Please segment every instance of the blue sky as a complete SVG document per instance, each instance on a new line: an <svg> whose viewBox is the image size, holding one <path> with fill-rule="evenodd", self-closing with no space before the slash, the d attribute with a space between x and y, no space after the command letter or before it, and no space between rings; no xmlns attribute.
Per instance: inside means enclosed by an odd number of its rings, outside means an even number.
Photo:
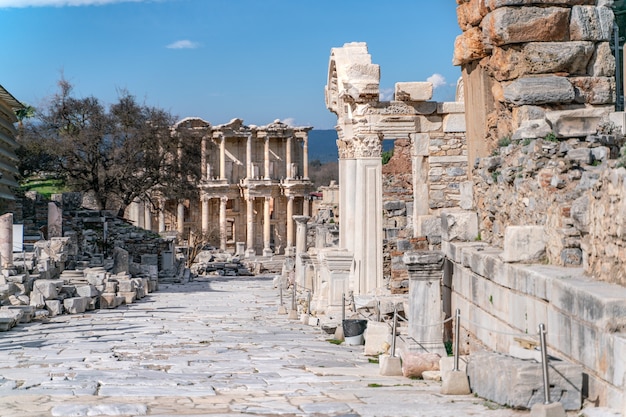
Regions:
<svg viewBox="0 0 626 417"><path fill-rule="evenodd" d="M396 82L434 80L436 100L453 100L455 85L461 70L451 64L455 37L461 32L456 23L455 0L99 0L0 0L0 26L4 35L0 38L3 61L0 67L0 83L20 101L37 107L56 91L58 80L63 76L74 85L76 96L95 96L106 104L114 103L121 89L127 90L145 104L162 107L178 117L198 116L214 124L226 123L234 117L242 118L246 124L264 125L278 119L300 126L312 126L317 129L331 129L336 123L336 117L325 108L324 97L330 51L348 42L366 42L373 62L381 66L381 92L388 100Z"/></svg>

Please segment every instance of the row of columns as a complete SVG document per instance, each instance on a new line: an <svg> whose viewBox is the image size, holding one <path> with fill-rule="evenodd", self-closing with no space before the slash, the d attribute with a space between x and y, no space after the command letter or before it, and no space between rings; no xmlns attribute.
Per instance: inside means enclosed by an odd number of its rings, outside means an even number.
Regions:
<svg viewBox="0 0 626 417"><path fill-rule="evenodd" d="M226 136L220 136L219 141L219 180L226 180ZM252 168L252 134L247 136L246 151L246 178L251 179L254 175ZM263 177L266 181L271 179L270 172L270 154L269 137L264 137L264 170ZM287 137L286 156L285 161L286 165L287 179L293 179L291 167L292 161L292 137ZM208 178L209 174L207 170L207 159L206 150L207 138L203 136L201 144L201 152L202 178ZM308 137L303 137L303 177L308 179Z"/></svg>

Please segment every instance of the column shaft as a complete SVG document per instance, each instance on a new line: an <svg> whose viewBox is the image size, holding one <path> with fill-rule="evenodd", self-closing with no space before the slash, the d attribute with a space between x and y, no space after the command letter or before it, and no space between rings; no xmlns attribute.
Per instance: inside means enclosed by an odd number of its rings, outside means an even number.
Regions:
<svg viewBox="0 0 626 417"><path fill-rule="evenodd" d="M292 138L293 137L289 136L286 141L286 178L291 180L294 176L292 170L292 154L291 150L292 146Z"/></svg>
<svg viewBox="0 0 626 417"><path fill-rule="evenodd" d="M254 197L248 197L247 201L247 205L246 209L247 209L247 241L246 246L247 244L247 254L252 255L256 253L254 246L255 239L254 238L255 229L254 218Z"/></svg>
<svg viewBox="0 0 626 417"><path fill-rule="evenodd" d="M308 136L305 136L303 140L303 178L305 179L309 179L308 164Z"/></svg>
<svg viewBox="0 0 626 417"><path fill-rule="evenodd" d="M287 244L286 242L287 248L291 248L293 245L293 226L294 222L293 218L293 214L294 196L289 196L287 202L287 225L286 229L287 237L286 235Z"/></svg>
<svg viewBox="0 0 626 417"><path fill-rule="evenodd" d="M246 150L246 178L249 179L253 177L252 160L252 136L251 134L247 137Z"/></svg>
<svg viewBox="0 0 626 417"><path fill-rule="evenodd" d="M177 206L177 231L180 236L182 236L184 232L184 204L180 201Z"/></svg>
<svg viewBox="0 0 626 417"><path fill-rule="evenodd" d="M220 200L219 224L220 230L220 247L222 251L225 251L227 242L226 217L227 204L228 198L226 197L221 197Z"/></svg>
<svg viewBox="0 0 626 417"><path fill-rule="evenodd" d="M202 197L201 204L201 229L203 234L207 234L209 231L209 199L206 197Z"/></svg>
<svg viewBox="0 0 626 417"><path fill-rule="evenodd" d="M269 137L265 137L264 150L264 179L269 180L270 178L270 163L269 142Z"/></svg>
<svg viewBox="0 0 626 417"><path fill-rule="evenodd" d="M13 213L6 213L0 217L0 267L5 268L13 266Z"/></svg>
<svg viewBox="0 0 626 417"><path fill-rule="evenodd" d="M264 209L263 228L263 232L264 246L263 253L264 251L264 256L268 256L272 253L270 245L271 245L271 229L270 206L270 196L264 198Z"/></svg>
<svg viewBox="0 0 626 417"><path fill-rule="evenodd" d="M225 147L226 137L222 135L220 143L220 179L222 180L226 179L226 166Z"/></svg>
<svg viewBox="0 0 626 417"><path fill-rule="evenodd" d="M201 180L207 180L208 178L207 160L206 155L206 138L207 137L203 136L201 142Z"/></svg>
<svg viewBox="0 0 626 417"><path fill-rule="evenodd" d="M150 231L152 230L152 217L151 204L149 201L145 201L144 204L144 229Z"/></svg>

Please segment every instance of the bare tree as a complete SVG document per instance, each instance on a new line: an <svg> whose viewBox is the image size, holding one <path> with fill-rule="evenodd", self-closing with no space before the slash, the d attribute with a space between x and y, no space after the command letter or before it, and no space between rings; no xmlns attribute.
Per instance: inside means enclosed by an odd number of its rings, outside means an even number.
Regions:
<svg viewBox="0 0 626 417"><path fill-rule="evenodd" d="M121 215L127 206L138 198L146 198L156 189L167 191L167 195L185 197L195 188L191 185L198 176L199 164L180 163L181 149L191 145L193 141L185 141L181 134L174 137L171 128L175 120L171 114L162 109L139 104L133 96L123 90L117 102L106 109L96 97L76 98L72 95L72 86L62 78L59 82L59 92L53 96L46 108L36 112L36 117L29 126L23 129L23 143L39 143L41 153L53 159L51 164L66 181L67 185L73 190L93 193L101 209L117 208Z"/></svg>

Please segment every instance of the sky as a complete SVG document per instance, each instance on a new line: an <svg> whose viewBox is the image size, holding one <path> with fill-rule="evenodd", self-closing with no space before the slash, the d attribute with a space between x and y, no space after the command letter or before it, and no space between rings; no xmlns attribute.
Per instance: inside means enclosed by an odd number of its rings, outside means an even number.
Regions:
<svg viewBox="0 0 626 417"><path fill-rule="evenodd" d="M311 126L317 129L332 129L337 124L336 116L326 109L324 95L331 49L349 42L366 42L374 64L379 64L381 72L381 100L392 99L395 82L432 81L435 87L433 100L453 102L456 83L462 71L452 65L454 39L462 32L457 25L455 0L0 0L0 47L3 57L0 67L0 84L21 102L36 107L42 106L58 89L57 83L62 77L70 82L77 97L95 96L105 105L113 104L123 91L128 91L144 104L165 109L179 118L200 117L214 125L227 123L234 118L242 118L247 125L265 125L279 119L293 126Z"/></svg>

